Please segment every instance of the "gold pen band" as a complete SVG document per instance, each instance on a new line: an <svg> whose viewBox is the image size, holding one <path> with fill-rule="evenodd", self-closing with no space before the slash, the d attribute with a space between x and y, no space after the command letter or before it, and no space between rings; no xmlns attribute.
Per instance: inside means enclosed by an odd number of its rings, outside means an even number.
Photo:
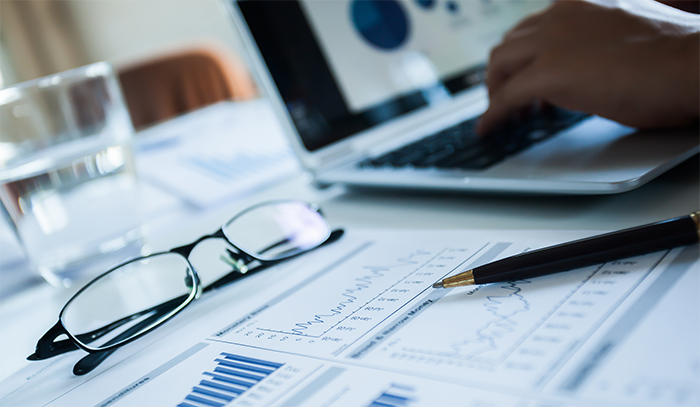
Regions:
<svg viewBox="0 0 700 407"><path fill-rule="evenodd" d="M690 218L694 221L698 235L698 236L700 240L700 210L699 212L695 212L690 214Z"/></svg>
<svg viewBox="0 0 700 407"><path fill-rule="evenodd" d="M449 277L442 280L442 287L445 288L457 287L461 286L474 285L475 283L473 274L473 270L469 270L459 274L455 276Z"/></svg>

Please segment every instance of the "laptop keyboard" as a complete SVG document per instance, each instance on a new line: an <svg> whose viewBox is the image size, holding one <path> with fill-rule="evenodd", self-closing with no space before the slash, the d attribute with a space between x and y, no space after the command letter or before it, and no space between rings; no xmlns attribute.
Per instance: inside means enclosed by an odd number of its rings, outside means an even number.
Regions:
<svg viewBox="0 0 700 407"><path fill-rule="evenodd" d="M496 132L482 138L476 134L475 129L478 118L468 120L390 152L377 158L368 159L358 164L361 168L401 168L405 167L476 170L483 170L501 161L508 156L513 155L536 143L547 139L560 131L577 123L590 115L554 107L548 107L537 112L526 119L508 123Z"/></svg>

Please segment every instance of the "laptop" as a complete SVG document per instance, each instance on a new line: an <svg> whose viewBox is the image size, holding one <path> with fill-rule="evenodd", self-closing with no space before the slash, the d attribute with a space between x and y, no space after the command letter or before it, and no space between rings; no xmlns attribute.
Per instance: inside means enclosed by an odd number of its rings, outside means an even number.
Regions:
<svg viewBox="0 0 700 407"><path fill-rule="evenodd" d="M698 152L698 128L668 131L642 132L596 116L550 107L543 108L507 125L490 137L478 138L473 131L477 119L488 107L485 71L490 49L500 41L504 32L528 15L546 7L551 0L476 1L472 0L229 0L229 8L252 62L254 73L268 97L303 166L313 174L317 186L340 184L355 187L568 194L613 194L637 188Z"/></svg>

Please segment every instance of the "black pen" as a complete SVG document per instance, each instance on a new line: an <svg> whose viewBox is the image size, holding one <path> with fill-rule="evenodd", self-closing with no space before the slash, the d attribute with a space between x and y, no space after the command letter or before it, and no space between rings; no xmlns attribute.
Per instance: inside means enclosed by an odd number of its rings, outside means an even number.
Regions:
<svg viewBox="0 0 700 407"><path fill-rule="evenodd" d="M446 288L526 279L570 270L649 253L697 243L700 239L700 212L695 212L690 215L587 238L527 252L490 263L444 279L434 284L433 288Z"/></svg>

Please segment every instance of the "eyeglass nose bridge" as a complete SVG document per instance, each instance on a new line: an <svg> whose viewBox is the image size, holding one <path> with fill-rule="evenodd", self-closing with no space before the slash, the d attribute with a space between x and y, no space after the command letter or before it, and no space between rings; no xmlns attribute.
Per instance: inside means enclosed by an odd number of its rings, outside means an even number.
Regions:
<svg viewBox="0 0 700 407"><path fill-rule="evenodd" d="M256 259L242 251L231 242L225 234L222 228L212 234L200 237L200 238L189 244L174 248L168 251L171 252L176 253L188 258L195 247L203 241L210 239L218 238L226 240L231 246L237 250L237 252L227 250L232 262L237 264L236 267L244 266Z"/></svg>
<svg viewBox="0 0 700 407"><path fill-rule="evenodd" d="M222 229L219 229L218 231L212 234L203 236L191 243L171 249L170 248L169 252L176 253L188 258L194 248L200 243L205 240L216 238L225 238L225 236Z"/></svg>

